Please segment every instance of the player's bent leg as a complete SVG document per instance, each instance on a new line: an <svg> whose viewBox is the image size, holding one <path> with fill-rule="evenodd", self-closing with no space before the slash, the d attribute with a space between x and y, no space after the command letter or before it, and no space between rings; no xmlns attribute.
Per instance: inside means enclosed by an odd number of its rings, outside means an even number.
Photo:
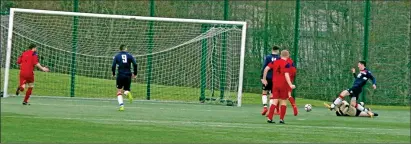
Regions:
<svg viewBox="0 0 411 144"><path fill-rule="evenodd" d="M293 108L294 117L295 116L299 115L298 114L298 108L296 107L295 100L291 95L291 91L289 91L288 96L289 96L288 99L290 103Z"/></svg>
<svg viewBox="0 0 411 144"><path fill-rule="evenodd" d="M17 97L20 93L20 92L24 91L26 83L25 77L21 75L20 74L19 81L19 85L16 90L16 95Z"/></svg>
<svg viewBox="0 0 411 144"><path fill-rule="evenodd" d="M341 104L341 103L345 96L351 95L349 94L351 93L347 90L343 90L345 91L342 91L338 97L328 108L331 110L335 109L335 106L339 104Z"/></svg>
<svg viewBox="0 0 411 144"><path fill-rule="evenodd" d="M126 95L128 99L130 104L132 103L133 99L133 97L130 91L129 90L125 90L124 94Z"/></svg>
<svg viewBox="0 0 411 144"><path fill-rule="evenodd" d="M354 96L351 100L351 104L349 105L353 106L358 110L362 112L367 113L372 119L374 115L374 113L370 111L371 110L365 108L361 105L357 103L356 104L356 99Z"/></svg>
<svg viewBox="0 0 411 144"><path fill-rule="evenodd" d="M33 87L34 87L34 83L31 82L31 83L26 84L28 85L28 89L27 90L22 104L25 105L31 105L27 102L29 102L29 99L32 93Z"/></svg>
<svg viewBox="0 0 411 144"><path fill-rule="evenodd" d="M125 81L123 89L124 91L124 93L127 97L129 101L129 103L132 103L133 99L132 95L130 91L131 83L131 77L127 77Z"/></svg>

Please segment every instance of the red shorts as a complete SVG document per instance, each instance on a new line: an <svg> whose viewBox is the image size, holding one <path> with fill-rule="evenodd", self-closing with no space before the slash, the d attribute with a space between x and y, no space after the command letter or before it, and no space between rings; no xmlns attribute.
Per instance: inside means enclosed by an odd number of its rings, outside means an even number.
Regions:
<svg viewBox="0 0 411 144"><path fill-rule="evenodd" d="M24 75L20 74L19 80L20 80L19 86L23 85L24 84L30 83L34 83L34 75Z"/></svg>
<svg viewBox="0 0 411 144"><path fill-rule="evenodd" d="M282 100L288 99L288 94L289 90L286 88L276 88L274 87L272 91L272 98L275 99L284 99Z"/></svg>

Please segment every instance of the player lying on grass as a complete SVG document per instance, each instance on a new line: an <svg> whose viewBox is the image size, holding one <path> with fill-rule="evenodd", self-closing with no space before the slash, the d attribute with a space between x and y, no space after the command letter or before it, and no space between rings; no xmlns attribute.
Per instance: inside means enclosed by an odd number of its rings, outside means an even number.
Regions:
<svg viewBox="0 0 411 144"><path fill-rule="evenodd" d="M118 67L118 71L116 81L117 92L117 96L118 102L120 106L119 111L124 111L123 95L123 91L124 89L124 93L128 98L130 103L131 103L133 99L132 95L130 91L131 79L136 77L137 73L137 64L133 56L128 53L125 45L121 45L120 47L120 51L114 58L112 65L112 73L114 78L116 74L115 72L116 68L117 65ZM131 73L131 63L133 66L133 73Z"/></svg>
<svg viewBox="0 0 411 144"><path fill-rule="evenodd" d="M49 69L40 65L38 58L37 51L37 47L35 44L31 44L28 50L24 51L18 59L17 62L20 66L19 83L19 85L16 91L16 96L18 96L20 92L24 91L26 84L28 87L22 104L25 105L29 105L28 101L29 101L30 96L31 96L34 85L34 67L38 67L40 69L45 72L49 72Z"/></svg>
<svg viewBox="0 0 411 144"><path fill-rule="evenodd" d="M272 69L273 71L273 82L272 95L270 98L271 103L269 111L269 113L267 116L268 120L266 121L269 123L274 123L273 120L274 112L277 107L278 104L280 104L280 122L281 124L285 124L284 119L286 111L286 102L285 102L288 98L288 93L290 88L293 89L296 87L292 84L289 73L290 65L286 61L289 57L289 53L287 50L283 50L282 52L281 50L281 59L277 60L273 63L270 63L265 69L263 75L262 84L267 85L266 77L269 70Z"/></svg>
<svg viewBox="0 0 411 144"><path fill-rule="evenodd" d="M366 62L364 61L359 61L358 63L358 67L360 71L357 76L355 73L355 69L353 68L352 67L352 72L355 79L353 86L350 88L341 92L338 98L330 105L329 105L325 103L323 104L331 110L333 110L334 109L336 105L341 104L341 103L344 98L344 97L349 95L351 98L351 106L352 106L361 111L368 112L368 113L371 117L373 116L373 112L370 112L362 106L358 104L357 103L357 99L359 95L362 91L363 86L365 85L368 80L368 79L372 80L374 90L375 88L376 90L376 80L369 70L366 67Z"/></svg>
<svg viewBox="0 0 411 144"><path fill-rule="evenodd" d="M343 100L341 104L337 105L336 105L335 109L337 117L338 116L342 116L359 117L369 117L378 116L378 114L374 112L372 112L370 108L365 108L369 111L367 112L361 111L356 109L355 107L350 105L347 101ZM372 115L369 114L372 113ZM364 106L363 104L362 106Z"/></svg>

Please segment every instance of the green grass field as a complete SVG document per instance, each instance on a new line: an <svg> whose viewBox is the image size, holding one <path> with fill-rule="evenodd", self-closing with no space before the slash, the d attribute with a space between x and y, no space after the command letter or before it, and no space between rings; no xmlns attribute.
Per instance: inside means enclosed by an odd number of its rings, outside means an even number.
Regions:
<svg viewBox="0 0 411 144"><path fill-rule="evenodd" d="M406 109L388 109L374 108L381 115L375 118L337 117L331 112L322 107L314 107L312 112L304 112L300 105L300 115L293 117L290 108L286 117L287 125L273 124L267 124L264 117L259 114L261 107L256 105L249 105L242 107L231 107L215 105L170 103L143 101L137 101L132 104L126 104L126 111L122 112L117 111L117 102L113 100L86 100L78 98L49 98L33 97L31 106L21 106L22 97L10 97L1 99L1 142L94 142L117 143L121 142L136 143L142 142L149 143L181 142L206 143L238 142L249 143L298 142L365 142L369 143L386 142L400 142L405 143L410 141L410 112Z"/></svg>
<svg viewBox="0 0 411 144"><path fill-rule="evenodd" d="M114 97L109 95L114 92L113 85L114 81L83 77L77 77L79 83L76 98L64 97L32 97L30 106L21 105L22 97L10 97L1 99L1 142L82 142L117 143L121 142L132 143L168 143L173 142L212 143L234 142L251 143L296 142L339 142L365 142L370 143L385 142L399 142L406 143L410 141L410 114L409 107L387 106L368 106L381 115L375 118L336 117L334 113L323 108L322 101L309 100L297 98L300 114L292 117L292 109L288 108L286 119L287 125L273 124L266 124L266 118L260 115L261 105L260 106L261 97L257 94L245 93L243 97L244 103L243 107L231 107L219 105L191 103L151 101L140 100L130 104L126 103L126 111L122 112L117 111L117 102ZM69 80L68 76L54 73L36 73L36 85L34 95L48 95L52 93L61 92L56 94L65 96L69 89L66 84ZM198 91L198 89L161 86L153 86L162 90L171 91L166 95L152 95L159 96L161 100L176 100L198 101L198 97L180 95L179 91ZM139 84L133 83L134 95L139 99L144 99L144 88ZM303 104L311 103L314 107L312 112L303 112ZM11 85L15 85L17 71L11 71ZM47 91L48 83L61 83L61 85L53 85L51 91ZM84 99L84 97L101 98L106 99ZM94 87L102 85L98 90ZM10 87L11 92L15 89Z"/></svg>

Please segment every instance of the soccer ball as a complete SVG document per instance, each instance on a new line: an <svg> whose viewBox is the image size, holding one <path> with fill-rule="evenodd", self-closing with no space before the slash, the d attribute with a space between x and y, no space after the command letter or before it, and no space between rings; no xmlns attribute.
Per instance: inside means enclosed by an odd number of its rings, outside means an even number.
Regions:
<svg viewBox="0 0 411 144"><path fill-rule="evenodd" d="M310 112L312 109L312 105L310 104L306 104L304 108L306 112Z"/></svg>

